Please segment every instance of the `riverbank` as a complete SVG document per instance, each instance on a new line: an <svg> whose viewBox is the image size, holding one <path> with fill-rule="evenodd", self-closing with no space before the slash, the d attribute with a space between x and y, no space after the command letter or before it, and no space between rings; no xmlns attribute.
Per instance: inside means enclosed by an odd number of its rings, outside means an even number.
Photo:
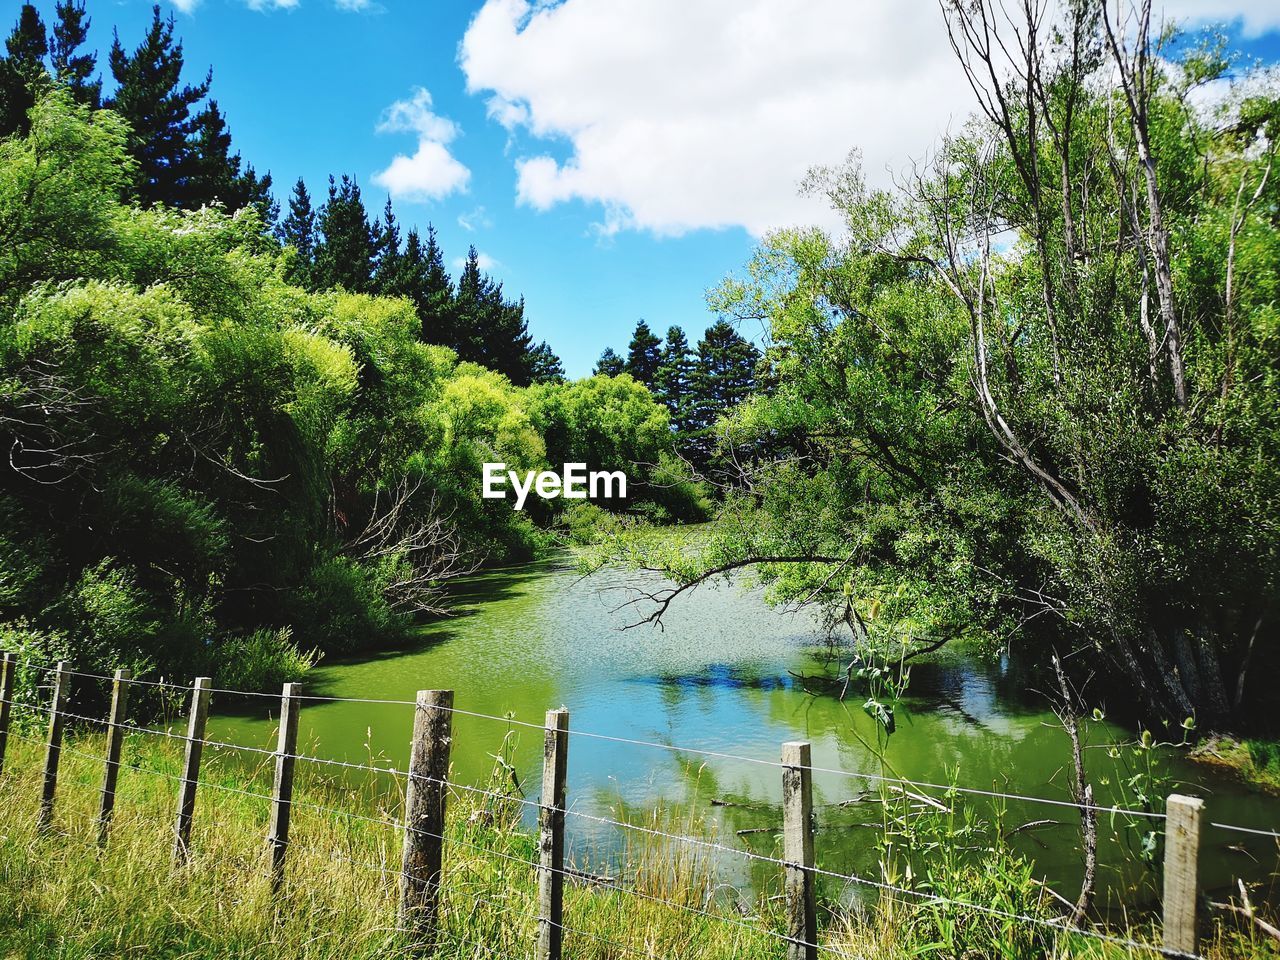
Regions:
<svg viewBox="0 0 1280 960"><path fill-rule="evenodd" d="M189 867L170 866L171 822L180 761L179 745L128 738L109 847L100 856L93 841L102 742L98 736L78 736L64 749L54 830L40 837L33 831L42 747L24 736L11 741L0 789L0 956L75 960L104 957L353 960L414 956L413 945L396 926L395 908L400 852L398 793L308 775L298 778L287 878L282 900L272 902L263 842L268 812L270 761L249 770L214 753L203 766ZM595 960L628 957L769 960L785 956L781 907L776 888L752 896L723 888L710 861L688 846L646 837L629 847L606 881L571 883L566 892L567 957ZM443 933L435 958L527 957L536 932L536 839L521 826L517 800L469 793L450 799ZM918 956L1106 958L1157 956L1152 952L1062 933L1051 928L884 898L852 910L838 897L821 902L823 954L877 960ZM1034 912L1046 919L1060 914L1006 851L992 851L983 863L934 878L937 893ZM1270 957L1268 944L1215 932L1206 957ZM1124 935L1147 938L1152 930L1134 928Z"/></svg>
<svg viewBox="0 0 1280 960"><path fill-rule="evenodd" d="M1264 739L1237 739L1227 736L1215 736L1198 745L1189 755L1192 760L1200 764L1229 771L1239 780L1274 796L1280 796L1280 741Z"/></svg>

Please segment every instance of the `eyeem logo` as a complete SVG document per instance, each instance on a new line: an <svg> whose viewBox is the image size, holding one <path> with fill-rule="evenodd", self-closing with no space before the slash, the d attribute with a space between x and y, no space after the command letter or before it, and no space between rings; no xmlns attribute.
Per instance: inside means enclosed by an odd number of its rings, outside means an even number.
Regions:
<svg viewBox="0 0 1280 960"><path fill-rule="evenodd" d="M528 495L532 491L545 500L560 497L575 499L627 497L627 477L623 471L587 471L585 463L565 463L561 474L551 471L527 471L522 477L518 472L506 470L506 463L484 463L483 468L484 481L482 495L486 499L505 499L507 482L515 493L515 510L522 510Z"/></svg>

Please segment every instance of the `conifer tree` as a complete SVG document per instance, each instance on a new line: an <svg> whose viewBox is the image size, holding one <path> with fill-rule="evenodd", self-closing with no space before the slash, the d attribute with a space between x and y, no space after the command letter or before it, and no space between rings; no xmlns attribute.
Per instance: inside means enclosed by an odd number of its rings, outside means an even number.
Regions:
<svg viewBox="0 0 1280 960"><path fill-rule="evenodd" d="M379 294L389 296L406 295L403 256L401 249L400 230L392 205L391 198L387 196L382 217L375 225L374 230L376 238L375 249L375 268L374 287Z"/></svg>
<svg viewBox="0 0 1280 960"><path fill-rule="evenodd" d="M322 237L316 249L314 283L317 289L340 287L350 292L369 293L373 287L375 235L363 203L358 183L345 173L338 183L330 176L328 198L317 219Z"/></svg>
<svg viewBox="0 0 1280 960"><path fill-rule="evenodd" d="M57 20L53 27L50 45L50 57L55 78L67 87L78 102L97 109L101 98L101 80L92 78L98 62L93 51L82 53L78 52L86 40L91 21L87 16L83 0L59 0L55 8Z"/></svg>
<svg viewBox="0 0 1280 960"><path fill-rule="evenodd" d="M530 351L529 360L530 379L532 383L560 383L566 381L565 372L561 361L546 341L542 341Z"/></svg>
<svg viewBox="0 0 1280 960"><path fill-rule="evenodd" d="M297 255L291 264L288 280L307 289L314 289L314 267L317 242L316 229L316 215L304 180L300 176L294 186L289 202L288 213L276 229L275 234L280 243L293 247Z"/></svg>
<svg viewBox="0 0 1280 960"><path fill-rule="evenodd" d="M754 384L754 373L760 354L755 346L740 336L728 322L721 320L709 327L697 347L697 358L692 380L694 400L694 421L697 428L707 429L724 413L751 395Z"/></svg>
<svg viewBox="0 0 1280 960"><path fill-rule="evenodd" d="M455 315L455 294L453 282L444 264L443 254L433 225L428 224L426 243L421 252L420 278L415 280L413 298L417 306L421 327L421 337L424 342L453 346L457 343ZM410 243L420 243L416 230L410 233Z"/></svg>
<svg viewBox="0 0 1280 960"><path fill-rule="evenodd" d="M5 42L6 56L0 60L0 137L26 132L29 128L28 112L35 103L36 88L47 78L43 60L49 50L45 26L36 8L31 3L23 3L13 30Z"/></svg>
<svg viewBox="0 0 1280 960"><path fill-rule="evenodd" d="M661 341L651 330L646 322L642 318L636 326L628 348L626 370L633 378L649 387L653 386L661 358Z"/></svg>
<svg viewBox="0 0 1280 960"><path fill-rule="evenodd" d="M693 356L683 329L673 325L668 330L665 342L662 347L660 361L653 388L656 398L666 406L670 414L672 426L678 433L684 433L693 427L694 421L694 399L692 391L695 366Z"/></svg>
<svg viewBox="0 0 1280 960"><path fill-rule="evenodd" d="M594 371L594 375L615 376L623 374L626 370L624 360L610 347L606 347L596 364Z"/></svg>
<svg viewBox="0 0 1280 960"><path fill-rule="evenodd" d="M144 38L132 54L128 54L115 34L109 56L110 69L118 87L106 105L121 115L131 126L130 148L137 161L136 194L144 205L159 203L169 206L185 206L189 200L189 183L195 170L195 152L190 141L197 127L190 110L206 96L211 80L211 72L202 83L193 86L181 83L184 60L182 44L174 39L174 17L162 18L157 4L153 9L152 22Z"/></svg>
<svg viewBox="0 0 1280 960"><path fill-rule="evenodd" d="M455 342L449 345L456 349L461 359L483 364L502 373L518 386L529 385L531 374L529 357L533 345L524 318L524 301L510 302L505 299L501 284L480 271L478 253L472 245L459 280L457 294L454 302Z"/></svg>
<svg viewBox="0 0 1280 960"><path fill-rule="evenodd" d="M194 119L195 135L192 143L191 176L187 184L184 205L194 208L215 203L221 204L226 211L232 212L251 206L257 209L267 227L273 226L278 213L278 206L270 195L271 174L259 178L251 164L242 169L241 154L231 152L232 141L229 129L216 101L210 100Z"/></svg>

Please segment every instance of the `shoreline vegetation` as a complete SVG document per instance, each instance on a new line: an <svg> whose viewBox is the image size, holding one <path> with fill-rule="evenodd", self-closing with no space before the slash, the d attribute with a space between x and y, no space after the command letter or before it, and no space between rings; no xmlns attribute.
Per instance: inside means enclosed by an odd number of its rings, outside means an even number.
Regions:
<svg viewBox="0 0 1280 960"><path fill-rule="evenodd" d="M264 838L269 802L270 763L249 767L207 754L201 778L189 866L171 867L173 801L181 769L180 747L127 737L109 846L99 853L94 822L103 737L79 733L65 745L53 830L38 837L34 828L42 753L36 736L11 739L0 791L0 881L9 893L0 905L0 948L6 958L55 956L67 960L129 955L145 944L149 958L409 958L416 953L397 927L395 908L401 841L398 789L304 775L296 782L294 823L279 923L270 896ZM718 882L715 862L690 846L646 837L583 872L605 872L617 891L583 880L566 887L566 956L586 960L617 960L629 956L699 960L774 960L785 955L779 881L754 895ZM517 800L464 793L449 798L443 932L434 957L527 956L536 933L536 836L522 826ZM894 960L933 950L945 956L1111 960L1158 958L1159 952L887 897L864 901L838 890L823 891L821 940L825 955ZM949 856L915 881L923 891L972 896L978 903L1050 919L1062 910L1034 880L1034 866L996 846L967 867ZM1280 955L1264 937L1210 917L1201 955L1212 960ZM1137 920L1132 928L1106 930L1114 936L1151 939L1151 921ZM672 815L681 832L696 836L707 828L696 818ZM510 789L499 763L487 789L496 794Z"/></svg>

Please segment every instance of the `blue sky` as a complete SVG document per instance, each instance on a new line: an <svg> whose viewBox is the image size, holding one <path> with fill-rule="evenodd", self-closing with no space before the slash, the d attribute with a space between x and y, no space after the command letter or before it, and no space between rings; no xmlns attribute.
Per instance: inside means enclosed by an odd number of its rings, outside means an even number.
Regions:
<svg viewBox="0 0 1280 960"><path fill-rule="evenodd" d="M524 293L532 335L550 342L572 376L587 375L604 346L624 347L637 318L660 331L679 323L695 341L710 321L704 291L744 264L759 236L771 227L830 220L818 201L799 197L797 186L810 164L839 162L856 145L870 181L884 183L968 111L933 0L680 0L568 0L530 5L520 0L182 0L161 7L175 15L193 82L214 67L213 94L229 119L237 149L261 171L270 169L282 199L298 175L322 198L329 173L354 173L372 210L380 209L390 187L402 224L435 224L449 261L474 244L512 295ZM1170 16L1233 21L1232 35L1249 54L1275 62L1280 56L1280 4L1222 0L1170 0ZM92 42L105 55L115 26L127 48L136 44L151 17L149 1L88 0ZM47 19L53 0L37 0Z"/></svg>

